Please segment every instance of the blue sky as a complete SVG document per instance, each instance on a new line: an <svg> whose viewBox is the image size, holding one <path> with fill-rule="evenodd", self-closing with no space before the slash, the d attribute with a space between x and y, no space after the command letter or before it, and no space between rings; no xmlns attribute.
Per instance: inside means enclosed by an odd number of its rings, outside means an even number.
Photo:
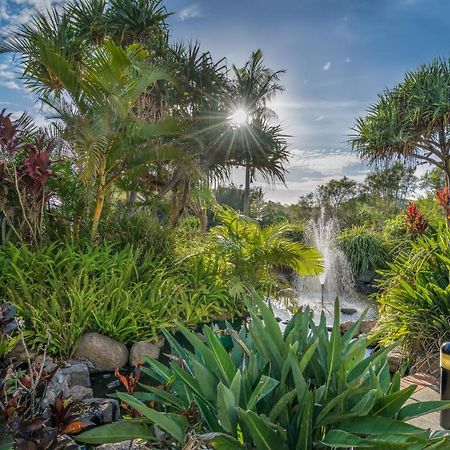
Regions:
<svg viewBox="0 0 450 450"><path fill-rule="evenodd" d="M172 38L178 40L199 40L205 50L210 50L217 59L225 56L230 64L242 65L254 49L262 48L267 65L275 69L283 69L287 71L283 78L286 92L274 101L273 106L289 135L292 154L287 179L288 190L280 185L266 189L267 197L284 202L295 202L299 195L307 193L330 179L347 175L361 181L367 170L350 151L346 142L356 117L363 113L385 87L391 87L401 80L405 71L411 70L437 56L449 57L448 38L450 31L450 2L439 0L203 0L194 1L167 0L168 10L176 12L170 19ZM42 114L14 77L14 70L6 57L0 57L0 105L12 111L28 110L42 121ZM32 7L46 8L51 0L0 0L0 29L7 33L11 25L28 21L32 14Z"/></svg>

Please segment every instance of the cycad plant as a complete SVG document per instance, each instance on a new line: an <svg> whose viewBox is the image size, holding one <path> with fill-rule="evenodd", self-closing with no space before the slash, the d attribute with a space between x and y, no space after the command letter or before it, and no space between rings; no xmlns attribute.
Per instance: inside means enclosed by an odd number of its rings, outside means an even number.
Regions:
<svg viewBox="0 0 450 450"><path fill-rule="evenodd" d="M315 249L289 239L288 234L296 228L286 223L262 227L254 220L239 214L230 209L220 209L217 214L221 224L209 230L215 241L218 256L223 260L226 272L230 274L232 288L235 293L241 293L255 287L275 296L278 290L283 287L283 283L274 269L286 267L293 270L302 275L316 275L320 273L323 267L320 253Z"/></svg>
<svg viewBox="0 0 450 450"><path fill-rule="evenodd" d="M404 405L416 387L400 388L400 373L390 376L386 355L390 349L380 349L366 357L369 342L365 336L356 340L352 337L362 318L342 336L339 327L339 306L336 301L334 327L329 333L324 315L316 325L309 310L299 310L282 332L273 314L260 298L254 297L257 308L249 307L251 322L239 332L229 326L224 332L232 338L232 349L227 351L221 338L212 328L203 327L204 341L182 326L178 328L190 345L183 348L169 333L165 333L175 357L168 368L155 360L147 359L146 373L156 381L158 387L142 385L143 392L117 395L142 417L94 429L81 434L76 438L83 443L101 443L141 437L156 443L162 437L164 448L202 448L201 444L217 449L237 450L252 449L262 450L287 449L307 450L333 448L368 448L379 450L399 448L423 450L448 448L450 441L441 434L435 435L407 423L409 419L450 406L450 402L427 402ZM158 439L154 433L154 424L160 430ZM154 407L147 406L149 401Z"/></svg>

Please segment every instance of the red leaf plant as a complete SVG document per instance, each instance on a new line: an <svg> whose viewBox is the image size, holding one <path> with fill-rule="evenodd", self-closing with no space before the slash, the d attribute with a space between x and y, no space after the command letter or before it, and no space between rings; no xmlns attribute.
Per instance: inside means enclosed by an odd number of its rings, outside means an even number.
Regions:
<svg viewBox="0 0 450 450"><path fill-rule="evenodd" d="M411 202L408 206L405 216L405 222L409 232L415 235L422 235L426 230L428 226L428 220L424 216L423 212L419 210L416 204Z"/></svg>

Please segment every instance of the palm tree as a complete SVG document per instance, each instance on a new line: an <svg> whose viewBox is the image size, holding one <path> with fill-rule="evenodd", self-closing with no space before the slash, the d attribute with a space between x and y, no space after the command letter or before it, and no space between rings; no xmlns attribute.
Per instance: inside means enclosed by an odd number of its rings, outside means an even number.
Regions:
<svg viewBox="0 0 450 450"><path fill-rule="evenodd" d="M135 43L123 49L110 40L106 40L84 61L84 65L81 69L54 51L49 50L41 56L41 62L60 80L61 96L42 98L56 112L56 117L64 123L62 134L73 150L81 178L95 187L96 191L91 233L91 238L95 238L106 197L115 183L127 176L136 175L145 170L151 162L170 160L179 156L179 151L162 138L173 135L179 131L179 124L173 120L162 120L158 122L143 121L135 111L135 105L146 90L160 80L171 79L165 72L148 64L146 51Z"/></svg>
<svg viewBox="0 0 450 450"><path fill-rule="evenodd" d="M277 94L283 91L283 87L279 84L280 76L285 72L282 70L274 71L264 65L263 57L261 49L253 52L248 62L241 68L233 67L235 78L232 93L234 108L239 110L248 116L248 122L251 124L255 119L260 125L275 115L268 107L268 102ZM254 177L255 169L257 169L254 164L255 139L245 131L247 123L244 123L242 127L244 136L241 156L242 158L241 163L245 168L244 214L249 214L250 185ZM262 145L256 146L256 152L261 152ZM265 147L263 151L270 152L270 148ZM269 130L266 126L265 131Z"/></svg>
<svg viewBox="0 0 450 450"><path fill-rule="evenodd" d="M278 224L263 228L255 221L245 216L240 215L229 209L224 209L218 212L221 225L211 229L211 233L215 237L219 252L227 263L232 274L234 289L238 292L260 286L270 290L269 294L275 294L281 286L278 279L273 274L273 268L278 267L287 267L302 275L317 275L322 271L323 267L321 254L314 248L305 246L301 243L290 240L287 235L296 228L289 224Z"/></svg>

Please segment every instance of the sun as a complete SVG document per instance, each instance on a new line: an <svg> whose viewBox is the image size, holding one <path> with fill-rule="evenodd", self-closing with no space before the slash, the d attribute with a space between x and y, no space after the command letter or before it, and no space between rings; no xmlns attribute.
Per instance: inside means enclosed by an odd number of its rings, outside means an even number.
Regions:
<svg viewBox="0 0 450 450"><path fill-rule="evenodd" d="M233 126L238 128L247 125L249 121L249 116L248 112L243 109L237 109L233 114L228 117L228 119Z"/></svg>

